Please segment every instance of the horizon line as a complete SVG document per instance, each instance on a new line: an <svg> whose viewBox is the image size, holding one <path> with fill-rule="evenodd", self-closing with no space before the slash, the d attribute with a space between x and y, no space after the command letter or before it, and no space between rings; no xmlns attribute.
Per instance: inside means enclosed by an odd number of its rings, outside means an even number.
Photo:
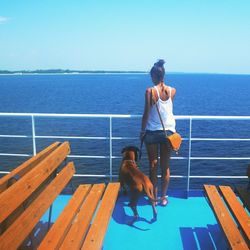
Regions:
<svg viewBox="0 0 250 250"><path fill-rule="evenodd" d="M142 74L149 74L149 71L141 70L83 70L63 69L56 69L50 68L52 69L45 69L25 70L1 70L0 68L0 75L27 74L83 74L94 73L98 74L105 73L110 73L110 74L114 73L114 74L118 73L123 74L121 73ZM189 71L191 72L185 71L168 71L170 72L166 72L166 74L210 74L231 75L250 75L250 71L249 73L237 73L231 72L233 73L217 72L197 72Z"/></svg>

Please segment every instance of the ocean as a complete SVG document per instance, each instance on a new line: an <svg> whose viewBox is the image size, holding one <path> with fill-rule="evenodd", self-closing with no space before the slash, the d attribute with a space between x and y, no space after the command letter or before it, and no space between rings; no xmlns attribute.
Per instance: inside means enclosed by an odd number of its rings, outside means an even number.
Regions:
<svg viewBox="0 0 250 250"><path fill-rule="evenodd" d="M142 115L144 106L144 96L146 88L152 86L149 74L57 74L53 75L0 75L0 112L20 113L99 114L121 114ZM196 74L173 74L167 74L165 81L168 85L175 87L177 92L174 102L174 115L183 115L250 116L250 75ZM102 119L92 118L36 118L36 135L73 136L109 136L109 122L107 118ZM196 138L250 138L250 121L232 121L210 120L208 121L193 121L192 136ZM193 141L192 146L192 157L249 157L250 151L250 141ZM127 145L134 145L139 146L140 118L128 119L119 119L113 118L113 137L129 137L133 139L121 140L114 140L112 149L114 157L113 162L113 173L117 175L121 159L121 149ZM191 175L245 175L247 165L250 164L250 160L202 160L191 160ZM88 155L109 156L109 140L81 140L71 139L71 155ZM24 117L0 117L0 135L31 135L31 119ZM0 153L32 154L32 138L10 138L0 137ZM75 158L77 173L88 174L109 174L109 159L97 159ZM230 179L207 179L191 179L190 188L200 188L203 183L246 184L246 180ZM25 160L25 157L0 156L1 171L9 171ZM171 164L171 175L187 175L187 159L172 159ZM189 121L177 120L177 129L185 139L189 137ZM185 188L187 184L186 178L171 178L170 188ZM147 175L148 171L147 155L143 147L143 157L140 163L141 168ZM36 139L38 151L56 139ZM184 141L178 157L188 157L188 142ZM100 179L87 179L76 179L75 183L82 182L100 181Z"/></svg>

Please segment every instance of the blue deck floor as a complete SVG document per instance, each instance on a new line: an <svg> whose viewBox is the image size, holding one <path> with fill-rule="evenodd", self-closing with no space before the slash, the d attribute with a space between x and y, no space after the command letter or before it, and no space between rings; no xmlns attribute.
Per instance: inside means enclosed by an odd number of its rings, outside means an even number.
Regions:
<svg viewBox="0 0 250 250"><path fill-rule="evenodd" d="M126 225L131 219L132 213L128 206L128 197L119 197L109 227L105 240L103 249L117 249L121 250L130 249L155 249L159 250L164 249L174 250L181 249L188 249L192 250L199 249L228 249L220 228L212 211L204 196L198 195L192 196L187 199L173 193L169 195L169 204L165 207L157 206L158 214L158 218L156 222L151 223L152 215L152 209L147 200L142 197L139 204L138 209L141 218L142 219L134 223L133 227Z"/></svg>
<svg viewBox="0 0 250 250"><path fill-rule="evenodd" d="M183 249L190 250L202 249L206 250L213 249L227 249L227 245L224 239L222 232L206 199L201 192L192 195L187 199L182 195L170 191L169 198L169 204L165 207L157 205L158 216L157 221L152 222L152 209L145 197L140 198L138 206L138 211L141 218L131 226L128 225L132 218L132 213L130 207L128 207L128 196L119 196L109 226L105 239L103 249L106 250L132 250L136 249L173 250ZM53 205L52 222L54 221L67 203L71 196L67 195L62 195L57 198ZM48 216L42 217L47 221Z"/></svg>

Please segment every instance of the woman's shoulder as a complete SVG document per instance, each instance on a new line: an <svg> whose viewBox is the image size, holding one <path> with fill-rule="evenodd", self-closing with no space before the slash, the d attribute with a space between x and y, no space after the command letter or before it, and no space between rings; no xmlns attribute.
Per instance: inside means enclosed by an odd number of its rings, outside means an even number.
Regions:
<svg viewBox="0 0 250 250"><path fill-rule="evenodd" d="M146 90L145 94L148 96L149 96L154 92L154 88L152 87L148 87Z"/></svg>
<svg viewBox="0 0 250 250"><path fill-rule="evenodd" d="M172 87L168 85L167 88L167 90L170 96L171 93L171 95L172 100L175 95L176 93L176 88Z"/></svg>
<svg viewBox="0 0 250 250"><path fill-rule="evenodd" d="M148 101L151 105L157 101L157 96L156 91L154 87L148 87L146 90L145 97L146 97Z"/></svg>
<svg viewBox="0 0 250 250"><path fill-rule="evenodd" d="M176 89L173 87L169 85L165 85L165 88L164 88L167 95L172 97L170 98L173 99L176 93Z"/></svg>
<svg viewBox="0 0 250 250"><path fill-rule="evenodd" d="M155 89L152 87L148 87L146 90L147 94L149 91L149 93L153 91L151 90Z"/></svg>

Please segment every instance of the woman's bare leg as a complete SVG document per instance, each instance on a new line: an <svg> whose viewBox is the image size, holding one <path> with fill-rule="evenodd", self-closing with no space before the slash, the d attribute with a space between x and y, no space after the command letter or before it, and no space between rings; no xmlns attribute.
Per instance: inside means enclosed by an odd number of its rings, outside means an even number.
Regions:
<svg viewBox="0 0 250 250"><path fill-rule="evenodd" d="M169 144L160 144L160 164L162 173L161 180L161 197L163 201L165 197L168 189L170 178L170 168L169 164L170 162L171 148Z"/></svg>
<svg viewBox="0 0 250 250"><path fill-rule="evenodd" d="M157 185L158 185L157 171L158 153L158 148L157 144L147 144L146 146L147 150L149 163L150 171L150 179L154 187L154 191L155 199L157 199L158 193L158 189Z"/></svg>

